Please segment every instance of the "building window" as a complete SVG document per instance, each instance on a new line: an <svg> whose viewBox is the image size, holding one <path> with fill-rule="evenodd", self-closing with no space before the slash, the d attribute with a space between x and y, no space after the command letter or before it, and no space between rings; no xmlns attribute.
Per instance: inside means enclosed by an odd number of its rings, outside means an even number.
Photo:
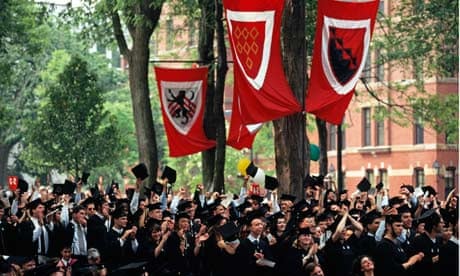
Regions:
<svg viewBox="0 0 460 276"><path fill-rule="evenodd" d="M370 81L371 75L371 55L369 50L368 52L364 68L363 67L362 77L368 81Z"/></svg>
<svg viewBox="0 0 460 276"><path fill-rule="evenodd" d="M419 168L415 168L414 172L415 182L415 186L417 187L421 187L425 186L425 177L423 168L417 167Z"/></svg>
<svg viewBox="0 0 460 276"><path fill-rule="evenodd" d="M424 132L423 119L420 117L422 116L416 116L414 119L414 144L423 144L424 142Z"/></svg>
<svg viewBox="0 0 460 276"><path fill-rule="evenodd" d="M362 113L363 134L363 146L370 146L371 144L371 112L370 108L363 108Z"/></svg>
<svg viewBox="0 0 460 276"><path fill-rule="evenodd" d="M384 186L382 187L387 188L389 187L388 178L388 173L386 169L379 169L379 182L383 183Z"/></svg>
<svg viewBox="0 0 460 276"><path fill-rule="evenodd" d="M385 13L385 2L384 0L380 0L379 3L378 12L378 16L383 16Z"/></svg>
<svg viewBox="0 0 460 276"><path fill-rule="evenodd" d="M329 134L328 141L328 150L336 150L337 146L337 129L336 125L329 124L329 129L328 136Z"/></svg>
<svg viewBox="0 0 460 276"><path fill-rule="evenodd" d="M367 169L365 175L365 176L371 184L371 186L375 186L374 183L375 185L374 181L375 183L374 174L374 170L372 169Z"/></svg>
<svg viewBox="0 0 460 276"><path fill-rule="evenodd" d="M450 193L455 186L455 176L456 168L454 167L447 167L445 173L445 198Z"/></svg>
<svg viewBox="0 0 460 276"><path fill-rule="evenodd" d="M385 144L385 138L384 119L379 116L377 117L380 117L375 120L375 124L376 138L375 136L377 146L380 146ZM378 107L376 111L377 114L383 113L379 110L383 108L384 107Z"/></svg>
<svg viewBox="0 0 460 276"><path fill-rule="evenodd" d="M166 50L171 50L173 47L174 36L173 29L173 22L172 18L170 18L166 20L166 36L167 34L166 43Z"/></svg>
<svg viewBox="0 0 460 276"><path fill-rule="evenodd" d="M382 82L383 80L384 82L384 64L382 59L381 61L381 55L380 53L381 49L378 49L375 53L376 72L376 81Z"/></svg>

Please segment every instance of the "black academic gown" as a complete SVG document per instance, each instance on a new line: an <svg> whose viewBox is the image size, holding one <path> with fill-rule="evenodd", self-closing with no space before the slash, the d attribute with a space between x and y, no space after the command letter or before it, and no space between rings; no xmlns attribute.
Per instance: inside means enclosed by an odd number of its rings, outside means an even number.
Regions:
<svg viewBox="0 0 460 276"><path fill-rule="evenodd" d="M112 268L121 266L135 260L137 252L134 252L132 248L132 238L127 238L121 246L120 239L124 233L124 229L121 235L112 228L107 234L107 252L106 256L107 256L106 260L108 261Z"/></svg>
<svg viewBox="0 0 460 276"><path fill-rule="evenodd" d="M375 252L377 244L377 241L375 240L375 236L367 232L366 232L362 234L362 235L358 240L358 255L367 255L373 257L375 256Z"/></svg>
<svg viewBox="0 0 460 276"><path fill-rule="evenodd" d="M17 237L18 237L17 250L18 256L33 256L38 254L38 248L39 244L38 239L35 241L33 241L33 232L35 228L34 224L31 220L27 220L20 223L18 227ZM47 226L45 226L46 230L48 233L48 246L51 232Z"/></svg>
<svg viewBox="0 0 460 276"><path fill-rule="evenodd" d="M265 259L267 259L271 261L275 261L269 245L265 240L261 239L259 241L259 248L247 238L242 240L236 251L237 260L237 265L238 275L274 275L274 269L264 266L260 266L256 264L257 259L254 256L254 252L258 251L263 254Z"/></svg>
<svg viewBox="0 0 460 276"><path fill-rule="evenodd" d="M305 271L303 268L303 259L309 252L302 249L295 248L291 246L288 250L285 251L281 258L278 269L278 274L288 276L301 276L305 275Z"/></svg>
<svg viewBox="0 0 460 276"><path fill-rule="evenodd" d="M327 275L336 276L347 276L351 273L352 269L352 265L354 260L357 256L358 252L358 239L353 233L349 239L342 242L339 240L333 242L331 237L326 243L324 249L327 266Z"/></svg>
<svg viewBox="0 0 460 276"><path fill-rule="evenodd" d="M439 275L448 276L459 276L459 248L458 244L450 240L444 244L440 246L439 259L439 267L440 271Z"/></svg>
<svg viewBox="0 0 460 276"><path fill-rule="evenodd" d="M12 225L6 222L6 220L2 220L0 223L0 255L14 255L14 243L17 239L16 235L17 229Z"/></svg>
<svg viewBox="0 0 460 276"><path fill-rule="evenodd" d="M87 222L87 248L95 248L99 251L102 256L105 256L107 251L106 244L107 246L107 235L108 231L105 225L105 220L97 215L90 216Z"/></svg>
<svg viewBox="0 0 460 276"><path fill-rule="evenodd" d="M394 242L384 237L377 245L374 258L375 264L375 276L405 276L409 275L408 271L403 267L403 263L407 262L408 258L404 250L397 241Z"/></svg>
<svg viewBox="0 0 460 276"><path fill-rule="evenodd" d="M409 255L414 255L419 252L423 252L424 256L422 260L414 265L412 275L418 275L435 276L439 275L439 268L438 263L433 263L432 258L435 256L439 255L441 242L437 238L434 243L427 234L424 233L416 237L415 237L412 243Z"/></svg>
<svg viewBox="0 0 460 276"><path fill-rule="evenodd" d="M166 270L170 271L171 275L192 275L192 265L191 263L193 251L193 243L191 240L187 240L185 250L183 253L180 248L181 239L175 231L170 234L170 235L165 245L165 250L166 258L168 262L165 267Z"/></svg>

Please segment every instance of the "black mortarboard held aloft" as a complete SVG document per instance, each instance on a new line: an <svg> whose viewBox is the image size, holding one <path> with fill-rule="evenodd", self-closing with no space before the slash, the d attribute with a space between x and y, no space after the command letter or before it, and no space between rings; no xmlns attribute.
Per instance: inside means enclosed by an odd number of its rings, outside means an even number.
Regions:
<svg viewBox="0 0 460 276"><path fill-rule="evenodd" d="M147 168L145 164L143 163L139 163L139 164L132 168L131 170L132 172L138 180L139 179L143 180L145 179L149 176Z"/></svg>
<svg viewBox="0 0 460 276"><path fill-rule="evenodd" d="M368 179L364 177L358 184L357 187L361 192L365 192L369 191L370 187L371 189L371 184L368 180Z"/></svg>
<svg viewBox="0 0 460 276"><path fill-rule="evenodd" d="M160 178L163 179L167 178L168 179L168 183L172 184L176 182L177 172L172 168L168 166L165 166L163 170L163 172Z"/></svg>
<svg viewBox="0 0 460 276"><path fill-rule="evenodd" d="M266 175L265 178L265 188L269 190L275 190L279 185L279 183L277 179L273 177Z"/></svg>

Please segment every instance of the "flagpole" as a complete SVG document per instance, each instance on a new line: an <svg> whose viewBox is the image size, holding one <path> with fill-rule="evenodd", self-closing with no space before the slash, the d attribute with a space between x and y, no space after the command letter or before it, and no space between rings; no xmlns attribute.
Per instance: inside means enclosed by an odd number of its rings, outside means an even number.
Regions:
<svg viewBox="0 0 460 276"><path fill-rule="evenodd" d="M342 124L339 124L337 127L337 178L338 188L339 192L343 191L343 181L342 162L342 143L343 145L342 138L343 140L342 133Z"/></svg>

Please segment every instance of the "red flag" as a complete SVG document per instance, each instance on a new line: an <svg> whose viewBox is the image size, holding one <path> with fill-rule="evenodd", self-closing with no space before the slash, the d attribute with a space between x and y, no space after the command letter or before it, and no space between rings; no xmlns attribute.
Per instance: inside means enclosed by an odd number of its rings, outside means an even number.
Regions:
<svg viewBox="0 0 460 276"><path fill-rule="evenodd" d="M353 95L356 84L360 77L365 64L379 3L377 0L355 2L328 0L320 0L318 6L318 12L312 70L306 100L306 110L324 120L334 124L341 124L344 114Z"/></svg>
<svg viewBox="0 0 460 276"><path fill-rule="evenodd" d="M251 148L254 141L255 137L263 124L261 123L246 125L242 122L240 111L240 99L238 95L234 95L234 99L232 105L232 111L229 132L227 140L227 144L232 147L236 149L240 150L244 148Z"/></svg>
<svg viewBox="0 0 460 276"><path fill-rule="evenodd" d="M280 27L284 4L283 0L262 1L258 0L223 0L226 13L227 24L234 62L234 91L238 91L240 96L240 112L242 121L246 124L258 123L276 119L288 115L299 112L301 108L287 83L282 66L280 50Z"/></svg>
<svg viewBox="0 0 460 276"><path fill-rule="evenodd" d="M204 67L189 69L171 69L155 67L155 71L160 99L165 130L168 138L169 152L171 157L176 157L196 153L211 148L215 146L215 141L207 138L203 129L203 117L206 94L208 68Z"/></svg>

